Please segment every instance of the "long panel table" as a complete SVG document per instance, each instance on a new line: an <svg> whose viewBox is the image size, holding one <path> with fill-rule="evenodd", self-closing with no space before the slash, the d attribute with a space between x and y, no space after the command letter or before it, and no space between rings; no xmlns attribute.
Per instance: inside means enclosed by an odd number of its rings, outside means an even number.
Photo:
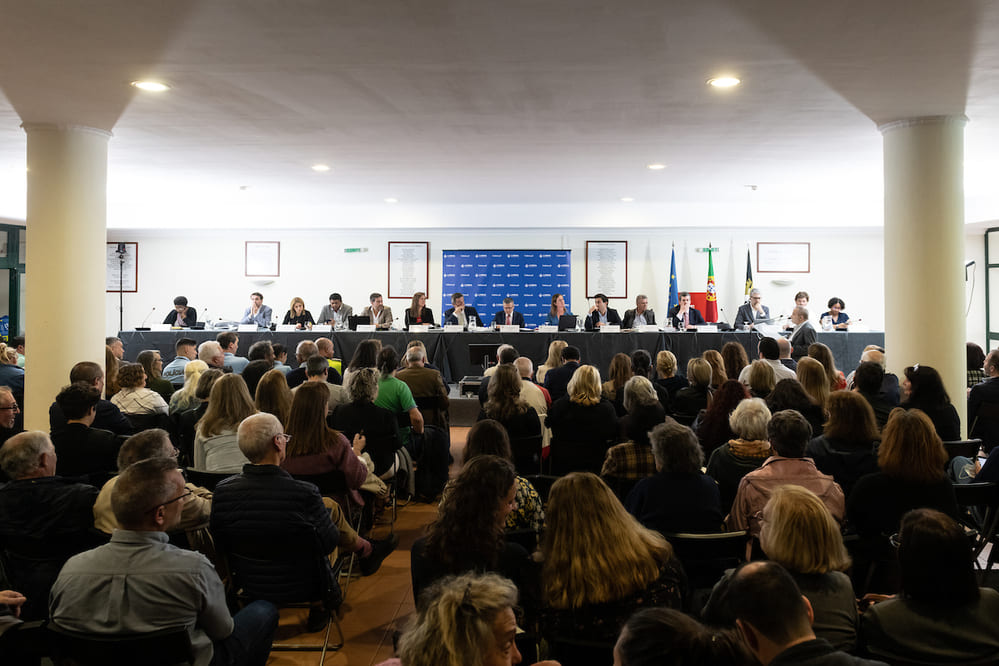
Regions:
<svg viewBox="0 0 999 666"><path fill-rule="evenodd" d="M421 339L427 348L429 360L440 370L448 382L458 382L463 376L481 374L481 368L472 364L469 355L469 345L507 343L516 347L519 353L534 360L536 366L546 361L549 343L556 339L563 339L581 350L583 362L595 365L606 378L611 358L618 353L630 353L639 348L647 350L653 357L661 350L670 350L676 355L681 373L685 371L687 361L709 349L720 349L727 342L734 341L744 346L750 359L758 357L756 347L760 336L755 332L677 333L591 333L579 332L542 333L536 332L506 333L491 332L445 333L439 330L425 333L387 331L371 333L334 332L321 335L333 339L336 355L347 363L362 340L376 337L385 345L392 345L401 355L411 339ZM179 330L170 332L122 331L119 336L125 344L127 360L134 360L143 349L158 349L165 361L173 358L175 341L181 337L188 337L200 342L214 339L219 332L210 330L200 331ZM884 332L818 332L818 340L830 347L839 369L848 372L855 367L865 346L872 344L884 346ZM260 332L239 333L239 353L244 356L250 345L259 340L267 340L285 345L289 352L289 361L294 367L294 349L300 341L321 336L311 332Z"/></svg>

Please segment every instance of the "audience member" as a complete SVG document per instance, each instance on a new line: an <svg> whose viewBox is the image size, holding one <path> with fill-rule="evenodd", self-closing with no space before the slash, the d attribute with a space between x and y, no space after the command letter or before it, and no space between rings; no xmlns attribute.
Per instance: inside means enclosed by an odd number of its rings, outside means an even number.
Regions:
<svg viewBox="0 0 999 666"><path fill-rule="evenodd" d="M825 411L831 391L828 376L821 362L811 357L801 357L798 362L797 375L798 382L811 399Z"/></svg>
<svg viewBox="0 0 999 666"><path fill-rule="evenodd" d="M113 336L105 338L105 345L111 350L112 354L118 361L122 361L124 358L124 345L121 339Z"/></svg>
<svg viewBox="0 0 999 666"><path fill-rule="evenodd" d="M552 431L550 455L553 474L562 474L577 470L599 472L608 448L618 432L618 421L613 405L600 395L599 373L595 367L584 364L576 370L568 384L568 394L554 401L548 413L546 424ZM549 381L552 377L553 371L549 375Z"/></svg>
<svg viewBox="0 0 999 666"><path fill-rule="evenodd" d="M751 396L742 383L734 379L728 379L713 395L711 404L697 420L693 427L697 435L705 457L708 458L715 449L736 437L729 423L730 416L739 403Z"/></svg>
<svg viewBox="0 0 999 666"><path fill-rule="evenodd" d="M342 385L343 379L340 371L342 367L342 360L335 358L335 350L333 341L330 338L323 337L315 339L316 353L326 360L330 369L328 375L328 381L338 385Z"/></svg>
<svg viewBox="0 0 999 666"><path fill-rule="evenodd" d="M769 337L762 337L758 344L758 358L767 364L773 369L776 383L782 379L795 377L795 372L788 368L780 362L780 349L776 339ZM747 365L742 370L738 376L738 380L749 387L749 375L751 366Z"/></svg>
<svg viewBox="0 0 999 666"><path fill-rule="evenodd" d="M767 406L772 413L789 409L795 410L804 416L812 428L813 435L818 436L824 431L824 424L827 417L826 412L805 390L797 379L785 379L779 381L772 392L766 399ZM814 365L812 370L818 370Z"/></svg>
<svg viewBox="0 0 999 666"><path fill-rule="evenodd" d="M225 371L225 356L221 345L216 341L205 341L200 344L198 348L198 359L203 361L211 368ZM232 372L231 367L228 372Z"/></svg>
<svg viewBox="0 0 999 666"><path fill-rule="evenodd" d="M649 433L657 474L639 481L627 497L625 504L629 512L646 527L662 534L675 533L701 533L718 532L724 519L718 486L712 478L701 473L704 462L703 451L691 429L672 420L658 425Z"/></svg>
<svg viewBox="0 0 999 666"><path fill-rule="evenodd" d="M777 341L780 355L778 360L786 367L795 372L797 367L797 362L791 358L792 350L790 342L785 337L780 337L776 339Z"/></svg>
<svg viewBox="0 0 999 666"><path fill-rule="evenodd" d="M118 381L120 389L110 400L123 414L137 416L158 414L167 415L169 411L168 405L161 395L145 387L146 374L142 366L136 363L124 365L118 370Z"/></svg>
<svg viewBox="0 0 999 666"><path fill-rule="evenodd" d="M169 414L178 414L196 407L199 403L195 396L196 387L201 376L208 368L207 364L199 360L194 360L185 364L183 375L185 384L171 396L169 404Z"/></svg>
<svg viewBox="0 0 999 666"><path fill-rule="evenodd" d="M99 486L115 469L118 452L125 438L109 431L92 427L96 414L96 406L100 399L100 391L84 382L79 382L63 388L57 396L56 401L67 420L65 427L52 433L51 437L58 459L56 474L65 477L80 477L85 481Z"/></svg>
<svg viewBox="0 0 999 666"><path fill-rule="evenodd" d="M737 437L715 449L708 461L706 473L718 483L723 513L727 513L731 506L742 478L749 472L758 468L773 454L766 430L772 415L764 402L757 398L742 400L729 417L730 427Z"/></svg>
<svg viewBox="0 0 999 666"><path fill-rule="evenodd" d="M293 394L288 388L285 376L279 369L275 368L266 372L258 383L254 397L254 404L257 411L273 414L283 424L288 423L288 419L291 409Z"/></svg>
<svg viewBox="0 0 999 666"><path fill-rule="evenodd" d="M360 368L354 371L348 371L346 378L346 387L348 402L337 406L332 415L332 426L343 433L351 441L357 433L364 434L367 442L366 450L374 464L374 474L384 479L389 478L396 472L396 453L403 444L399 432L396 416L391 412L374 404L379 391L378 370L371 368Z"/></svg>
<svg viewBox="0 0 999 666"><path fill-rule="evenodd" d="M900 406L907 410L918 409L924 412L931 420L937 433L943 441L960 441L960 418L947 393L941 377L934 367L917 365L905 368L905 378L902 385L902 401Z"/></svg>
<svg viewBox="0 0 999 666"><path fill-rule="evenodd" d="M884 376L884 371L878 363L869 361L863 361L858 366L854 374L855 392L863 398L871 407L875 416L876 425L879 431L883 428L892 410L896 406L884 398L881 392Z"/></svg>
<svg viewBox="0 0 999 666"><path fill-rule="evenodd" d="M431 425L444 429L449 429L448 411L450 404L447 387L439 371L425 367L425 350L418 346L412 346L407 349L404 368L396 372L396 378L405 383L410 390L423 418L425 425Z"/></svg>
<svg viewBox="0 0 999 666"><path fill-rule="evenodd" d="M331 383L328 376L331 369L325 358L317 354L308 358L299 369L304 369L305 383L320 383L325 384L328 394L328 404L331 411L340 405L347 403L347 392L345 388L338 384ZM292 396L304 384L300 383L291 390ZM287 377L291 379L291 373Z"/></svg>
<svg viewBox="0 0 999 666"><path fill-rule="evenodd" d="M537 368L536 377L536 381L542 385L545 381L546 373L551 370L562 366L563 363L562 352L569 344L564 340L554 340L549 344L548 355L544 363Z"/></svg>
<svg viewBox="0 0 999 666"><path fill-rule="evenodd" d="M988 374L984 367L986 360L986 355L980 346L972 342L966 342L967 369L967 388L971 388L985 380Z"/></svg>
<svg viewBox="0 0 999 666"><path fill-rule="evenodd" d="M237 444L237 428L244 419L257 412L245 383L239 375L229 374L218 379L211 388L207 408L203 417L197 423L194 444L194 454L193 467L200 471L238 474L247 461Z"/></svg>
<svg viewBox="0 0 999 666"><path fill-rule="evenodd" d="M195 389L196 406L180 414L178 429L179 438L178 445L188 463L193 465L194 453L194 443L196 435L196 426L207 410L211 391L216 381L225 374L220 370L211 368L202 373Z"/></svg>
<svg viewBox="0 0 999 666"><path fill-rule="evenodd" d="M745 647L740 636L732 630L712 631L693 618L679 611L668 608L646 608L635 613L623 626L613 653L615 666L700 666L704 664L715 666L749 666L757 663Z"/></svg>
<svg viewBox="0 0 999 666"><path fill-rule="evenodd" d="M991 351L984 361L984 367L987 377L970 389L967 405L967 419L970 424L969 431L969 438L981 438L986 450L993 448L999 443L999 420L993 414L999 406L999 351Z"/></svg>
<svg viewBox="0 0 999 666"><path fill-rule="evenodd" d="M232 617L227 607L224 587L218 573L203 554L170 546L166 533L178 523L186 500L192 496L172 457L159 457L138 461L120 474L111 497L112 509L121 528L113 532L110 543L71 558L63 568L52 590L50 604L51 622L59 628L91 636L141 634L187 626L197 664L240 664L264 666L278 622L278 608L266 601L253 601Z"/></svg>
<svg viewBox="0 0 999 666"><path fill-rule="evenodd" d="M707 349L702 354L702 358L710 364L712 372L712 378L710 384L712 391L717 390L728 378L725 370L724 361L719 351L712 349Z"/></svg>
<svg viewBox="0 0 999 666"><path fill-rule="evenodd" d="M105 365L106 371L105 375L107 380L104 386L104 397L109 400L112 396L118 392L119 388L117 377L119 368L125 363L116 359L110 348L105 347Z"/></svg>
<svg viewBox="0 0 999 666"><path fill-rule="evenodd" d="M0 386L0 448L10 437L23 431L23 420L19 418L20 414L20 409L16 400L10 388L5 386ZM8 480L0 474L0 482Z"/></svg>
<svg viewBox="0 0 999 666"><path fill-rule="evenodd" d="M688 380L683 376L676 375L677 367L677 360L674 354L667 350L657 352L656 361L657 378L655 380L656 385L666 390L670 398L671 405L676 394L680 389L685 388L689 385Z"/></svg>
<svg viewBox="0 0 999 666"><path fill-rule="evenodd" d="M878 471L877 460L877 449L880 437L873 411L865 399L856 392L838 391L830 396L828 405L829 419L825 426L824 433L812 439L807 446L805 455L813 459L817 468L824 473L831 475L842 488L845 495L849 496L854 484L861 476Z"/></svg>
<svg viewBox="0 0 999 666"><path fill-rule="evenodd" d="M726 376L730 379L735 379L739 377L742 371L749 363L748 356L745 348L741 343L735 342L726 342L722 347L721 352L724 362Z"/></svg>
<svg viewBox="0 0 999 666"><path fill-rule="evenodd" d="M137 363L142 366L146 374L146 380L145 387L154 391L160 395L168 403L175 390L173 384L162 377L163 365L159 350L145 350L140 352L137 358Z"/></svg>
<svg viewBox="0 0 999 666"><path fill-rule="evenodd" d="M290 371L286 377L289 386L292 390L307 380L306 363L310 357L318 355L316 344L310 340L302 340L296 347L296 360L298 367Z"/></svg>
<svg viewBox="0 0 999 666"><path fill-rule="evenodd" d="M817 342L810 345L808 351L808 356L817 360L821 363L825 371L831 391L843 390L847 386L843 373L836 369L835 364L835 360L829 347L822 343Z"/></svg>
<svg viewBox="0 0 999 666"><path fill-rule="evenodd" d="M624 403L627 414L620 420L620 429L625 441L608 449L600 474L603 479L614 491L617 496L623 500L636 482L655 473L656 468L649 436L651 430L666 420L666 416L650 381L644 377L635 376L629 379L624 388Z"/></svg>
<svg viewBox="0 0 999 666"><path fill-rule="evenodd" d="M127 435L132 433L132 426L117 407L108 400L101 399L96 406L96 416L92 427L108 430L120 435ZM105 375L99 364L93 362L86 361L75 364L71 370L69 379L70 383L84 382L102 392L104 388ZM49 411L50 430L54 432L65 427L66 420L59 407L57 402L53 402Z"/></svg>
<svg viewBox="0 0 999 666"><path fill-rule="evenodd" d="M378 394L375 400L376 405L386 409L398 416L408 413L410 427L401 427L400 432L404 442L408 440L410 428L413 433L420 434L424 432L424 421L408 386L393 374L398 365L398 356L393 346L386 346L379 352L377 360L377 367L380 372Z"/></svg>
<svg viewBox="0 0 999 666"><path fill-rule="evenodd" d="M521 396L522 381L518 370L512 365L500 365L490 381L488 399L478 416L478 420L491 419L498 421L508 433L515 454L514 460L518 473L528 473L537 469L538 457L541 453L541 423L536 412Z"/></svg>
<svg viewBox="0 0 999 666"><path fill-rule="evenodd" d="M567 346L561 351L562 365L556 368L550 368L544 376L544 386L551 396L553 403L566 395L569 382L581 364L580 350L574 346Z"/></svg>
<svg viewBox="0 0 999 666"><path fill-rule="evenodd" d="M223 359L224 367L236 374L241 374L250 361L246 358L237 356L239 339L237 333L231 331L228 331L217 334L216 340L222 348L224 358Z"/></svg>
<svg viewBox="0 0 999 666"><path fill-rule="evenodd" d="M673 398L671 405L674 418L684 425L692 425L701 410L707 409L710 403L710 385L712 374L710 363L699 357L695 357L688 360L687 371L687 378L689 385L678 390Z"/></svg>
<svg viewBox="0 0 999 666"><path fill-rule="evenodd" d="M760 359L756 359L750 365L748 371L747 384L749 391L751 397L766 399L774 389L776 382L776 377L772 366L765 361Z"/></svg>
<svg viewBox="0 0 999 666"><path fill-rule="evenodd" d="M602 397L611 402L614 407L618 417L622 417L626 412L623 403L625 383L634 375L632 370L630 357L623 353L616 353L611 360L609 370L610 379L602 384Z"/></svg>

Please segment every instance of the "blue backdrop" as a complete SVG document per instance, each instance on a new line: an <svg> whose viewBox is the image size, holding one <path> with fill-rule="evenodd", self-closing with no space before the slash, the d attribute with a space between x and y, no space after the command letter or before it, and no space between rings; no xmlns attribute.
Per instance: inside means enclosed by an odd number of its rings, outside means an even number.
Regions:
<svg viewBox="0 0 999 666"><path fill-rule="evenodd" d="M544 324L551 305L551 296L555 293L562 293L570 312L570 250L443 250L442 307L440 321L443 321L443 313L451 307L451 293L458 292L464 293L466 304L474 306L486 325L490 324L495 313L501 310L503 298L509 296L514 300L516 311L521 312L528 326Z"/></svg>

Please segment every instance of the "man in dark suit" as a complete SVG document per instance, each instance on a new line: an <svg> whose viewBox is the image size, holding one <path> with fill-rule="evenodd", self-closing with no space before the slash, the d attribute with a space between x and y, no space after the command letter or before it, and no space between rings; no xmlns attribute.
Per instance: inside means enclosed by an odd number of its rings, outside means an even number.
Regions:
<svg viewBox="0 0 999 666"><path fill-rule="evenodd" d="M548 371L545 376L544 386L548 391L553 402L567 394L567 387L570 380L575 372L580 366L580 350L574 346L568 346L563 350L562 355L564 364L561 366Z"/></svg>
<svg viewBox="0 0 999 666"><path fill-rule="evenodd" d="M656 325L654 312L648 308L648 300L647 296L643 294L639 294L636 298L636 308L627 310L623 319L622 327L627 329L634 328L643 325Z"/></svg>
<svg viewBox="0 0 999 666"><path fill-rule="evenodd" d="M585 321L585 330L592 331L606 325L621 325L622 321L617 311L608 307L608 297L602 293L599 293L594 296L594 305L589 309L589 313Z"/></svg>
<svg viewBox="0 0 999 666"><path fill-rule="evenodd" d="M117 455L126 437L103 429L91 427L96 415L96 407L100 399L99 391L83 381L63 388L57 396L56 401L67 420L64 428L50 434L58 457L56 471L62 477L86 477L95 485L99 485L117 470Z"/></svg>
<svg viewBox="0 0 999 666"><path fill-rule="evenodd" d="M734 325L737 328L741 326L751 326L758 321L766 323L770 323L770 312L767 306L762 305L762 292L757 288L753 288L750 292L748 302L739 307L735 320Z"/></svg>
<svg viewBox="0 0 999 666"><path fill-rule="evenodd" d="M792 347L792 359L797 361L808 354L808 347L816 341L816 332L808 320L809 314L807 309L801 306L797 306L792 312L791 319L794 328L789 339Z"/></svg>
<svg viewBox="0 0 999 666"><path fill-rule="evenodd" d="M691 305L691 297L689 292L683 291L678 294L679 300L679 304L670 310L669 315L673 327L679 330L685 330L693 326L706 324L704 317L696 308Z"/></svg>
<svg viewBox="0 0 999 666"><path fill-rule="evenodd" d="M525 321L522 313L515 311L513 298L507 297L503 299L503 310L496 313L494 317L493 324L498 325L516 325L520 327L525 327Z"/></svg>
<svg viewBox="0 0 999 666"><path fill-rule="evenodd" d="M475 308L471 306L466 306L463 294L459 292L455 292L452 296L452 307L445 311L443 319L443 325L452 325L456 324L467 328L470 321L477 325L481 325L481 320Z"/></svg>
<svg viewBox="0 0 999 666"><path fill-rule="evenodd" d="M984 381L972 387L968 399L967 417L970 424L969 431L969 438L981 438L986 449L999 442L999 351L992 351L987 355L984 365L984 370L987 377Z"/></svg>

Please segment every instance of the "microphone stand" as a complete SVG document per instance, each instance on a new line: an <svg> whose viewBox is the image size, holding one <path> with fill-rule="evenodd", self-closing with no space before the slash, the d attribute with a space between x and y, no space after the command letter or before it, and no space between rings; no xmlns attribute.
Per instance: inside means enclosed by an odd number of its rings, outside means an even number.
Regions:
<svg viewBox="0 0 999 666"><path fill-rule="evenodd" d="M119 243L116 251L119 261L119 331L123 331L123 280L126 249L124 243Z"/></svg>

